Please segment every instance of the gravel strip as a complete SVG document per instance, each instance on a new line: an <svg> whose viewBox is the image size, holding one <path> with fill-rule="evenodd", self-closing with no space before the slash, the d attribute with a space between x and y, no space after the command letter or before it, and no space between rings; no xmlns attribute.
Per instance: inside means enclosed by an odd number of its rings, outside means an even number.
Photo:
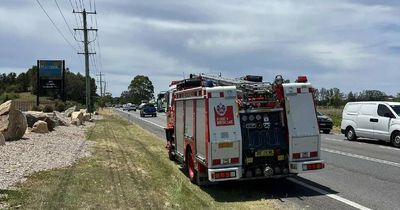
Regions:
<svg viewBox="0 0 400 210"><path fill-rule="evenodd" d="M55 131L45 134L29 133L25 134L24 138L18 141L6 142L6 145L0 147L0 189L7 189L16 184L17 183L25 181L27 177L35 172L58 168L66 167L71 165L76 162L79 158L85 157L90 155L90 145L94 143L85 140L85 130L89 127L94 125L94 123L85 122L85 126L76 127L78 126L60 126L55 128Z"/></svg>

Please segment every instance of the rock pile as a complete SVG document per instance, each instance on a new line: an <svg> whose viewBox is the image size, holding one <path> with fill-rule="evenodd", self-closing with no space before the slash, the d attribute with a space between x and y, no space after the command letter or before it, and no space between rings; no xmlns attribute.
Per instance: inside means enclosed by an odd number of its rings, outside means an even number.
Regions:
<svg viewBox="0 0 400 210"><path fill-rule="evenodd" d="M54 130L55 126L68 126L72 124L77 126L84 125L84 121L92 122L91 115L84 109L77 111L75 106L68 109L63 113L57 112L47 113L34 111L30 111L23 113L20 111L15 109L12 101L8 101L0 105L0 146L5 144L5 141L9 141L18 140L22 138L27 131L27 128L33 128L29 131L36 133L47 133Z"/></svg>

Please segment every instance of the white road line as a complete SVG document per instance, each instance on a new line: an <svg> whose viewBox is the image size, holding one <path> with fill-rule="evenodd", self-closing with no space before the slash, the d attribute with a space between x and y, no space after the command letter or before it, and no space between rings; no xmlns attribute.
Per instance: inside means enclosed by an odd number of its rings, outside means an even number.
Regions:
<svg viewBox="0 0 400 210"><path fill-rule="evenodd" d="M385 146L378 146L381 148L392 150L400 151L400 149L396 148L389 147Z"/></svg>
<svg viewBox="0 0 400 210"><path fill-rule="evenodd" d="M344 140L340 140L332 138L324 138L327 140L331 141L344 142Z"/></svg>
<svg viewBox="0 0 400 210"><path fill-rule="evenodd" d="M142 118L140 118L132 114L128 113L125 113L136 118L137 119L141 120L156 126L160 128L164 129L164 127L157 124L146 119Z"/></svg>
<svg viewBox="0 0 400 210"><path fill-rule="evenodd" d="M294 183L295 183L312 190L336 200L351 206L358 209L365 210L370 210L370 208L368 208L357 203L344 198L337 195L332 194L326 191L315 187L305 183L293 178L288 178L286 179Z"/></svg>
<svg viewBox="0 0 400 210"><path fill-rule="evenodd" d="M370 161L378 163L380 163L392 166L399 167L400 169L400 163L394 162L389 161L375 158L365 156L349 153L336 150L327 149L325 148L321 148L322 151L328 152L345 156L361 159Z"/></svg>

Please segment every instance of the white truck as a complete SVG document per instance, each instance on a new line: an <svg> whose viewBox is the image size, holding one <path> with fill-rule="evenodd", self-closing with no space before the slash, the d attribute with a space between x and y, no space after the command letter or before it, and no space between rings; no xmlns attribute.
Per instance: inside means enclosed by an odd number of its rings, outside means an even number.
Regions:
<svg viewBox="0 0 400 210"><path fill-rule="evenodd" d="M167 147L170 159L184 163L191 181L199 185L209 182L214 182L230 180L272 178L285 177L308 171L314 171L324 168L324 162L320 158L320 137L313 97L313 89L305 77L300 77L296 83L283 83L282 76L277 76L273 84L262 82L262 77L249 75L240 79L233 79L210 75L200 74L181 81L173 81L167 94L168 101L167 110L167 124L166 130Z"/></svg>

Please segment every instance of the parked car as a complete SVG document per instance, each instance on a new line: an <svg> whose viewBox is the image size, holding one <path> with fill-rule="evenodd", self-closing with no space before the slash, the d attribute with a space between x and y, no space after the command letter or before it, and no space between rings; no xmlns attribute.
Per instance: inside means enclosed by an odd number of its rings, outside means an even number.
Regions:
<svg viewBox="0 0 400 210"><path fill-rule="evenodd" d="M341 131L346 136L348 140L355 140L359 137L363 137L381 140L391 142L396 147L400 147L400 102L348 102L345 107L342 114Z"/></svg>
<svg viewBox="0 0 400 210"><path fill-rule="evenodd" d="M140 111L140 115L141 117L145 117L146 115L150 115L154 117L158 116L157 115L157 111L154 105L153 104L143 103L139 106Z"/></svg>
<svg viewBox="0 0 400 210"><path fill-rule="evenodd" d="M320 131L321 131L326 134L329 134L331 131L333 126L333 122L332 119L322 113L317 111L317 119Z"/></svg>

